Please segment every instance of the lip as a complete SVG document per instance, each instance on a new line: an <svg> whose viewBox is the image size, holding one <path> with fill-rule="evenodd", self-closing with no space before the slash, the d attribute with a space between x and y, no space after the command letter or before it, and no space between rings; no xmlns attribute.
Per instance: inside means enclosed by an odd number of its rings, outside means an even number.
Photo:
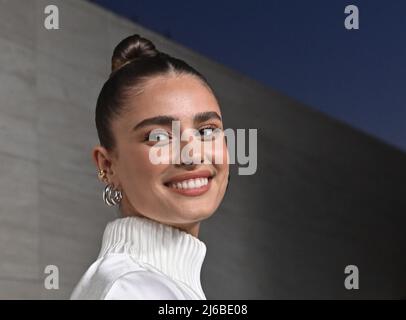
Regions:
<svg viewBox="0 0 406 320"><path fill-rule="evenodd" d="M172 183L180 182L186 180L200 178L211 178L214 176L213 175L210 171L206 170L200 170L202 171L198 171L184 174L175 176L171 178L165 182L166 185Z"/></svg>
<svg viewBox="0 0 406 320"><path fill-rule="evenodd" d="M186 196L197 196L201 195L205 193L210 189L213 176L214 176L210 171L206 170L202 170L202 171L193 172L176 176L171 178L171 179L164 183L165 186L172 191L179 194ZM200 187L199 188L187 189L177 189L170 187L170 183L175 183L186 180L191 179L195 179L198 178L208 178L208 184Z"/></svg>

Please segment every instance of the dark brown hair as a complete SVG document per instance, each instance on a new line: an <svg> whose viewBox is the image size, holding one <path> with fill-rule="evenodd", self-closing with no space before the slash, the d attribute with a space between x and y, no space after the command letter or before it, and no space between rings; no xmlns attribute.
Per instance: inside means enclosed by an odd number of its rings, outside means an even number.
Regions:
<svg viewBox="0 0 406 320"><path fill-rule="evenodd" d="M151 41L136 34L126 38L119 43L114 50L112 58L112 68L111 73L108 79L104 84L97 100L95 119L98 136L101 145L110 151L115 150L115 142L111 127L111 121L122 113L126 105L127 99L141 91L146 81L156 76L171 74L179 75L188 74L195 76L214 93L205 77L184 61L173 57L157 50Z"/></svg>

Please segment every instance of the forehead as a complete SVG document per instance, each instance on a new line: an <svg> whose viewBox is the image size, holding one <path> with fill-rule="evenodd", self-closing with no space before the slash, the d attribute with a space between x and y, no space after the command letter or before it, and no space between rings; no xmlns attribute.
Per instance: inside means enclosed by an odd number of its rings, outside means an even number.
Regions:
<svg viewBox="0 0 406 320"><path fill-rule="evenodd" d="M182 120L192 119L195 114L208 111L214 111L220 114L220 109L217 101L213 93L200 80L193 76L188 75L174 76L175 75L155 78L148 81L145 86L143 91L139 94L130 99L128 113L132 120L137 119L141 120L147 118L162 115L168 115L173 116Z"/></svg>

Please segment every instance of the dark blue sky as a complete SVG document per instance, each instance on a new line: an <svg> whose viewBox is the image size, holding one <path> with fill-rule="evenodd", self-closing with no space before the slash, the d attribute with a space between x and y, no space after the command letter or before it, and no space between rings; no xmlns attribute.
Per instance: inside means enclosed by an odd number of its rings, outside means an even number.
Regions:
<svg viewBox="0 0 406 320"><path fill-rule="evenodd" d="M406 1L400 0L374 1L306 0L228 1L167 1L95 0L93 1L150 29L170 37L174 40L219 62L268 85L273 88L402 149L406 151ZM347 31L344 27L344 7L350 4L357 5L360 12L360 30Z"/></svg>

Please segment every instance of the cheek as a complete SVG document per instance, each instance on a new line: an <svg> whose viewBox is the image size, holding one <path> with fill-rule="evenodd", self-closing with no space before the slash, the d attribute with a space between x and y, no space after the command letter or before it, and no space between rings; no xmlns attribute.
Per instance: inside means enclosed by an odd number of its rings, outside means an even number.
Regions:
<svg viewBox="0 0 406 320"><path fill-rule="evenodd" d="M156 182L159 178L161 173L164 169L164 165L155 165L150 161L149 156L149 152L150 148L149 146L141 145L141 146L132 148L124 154L125 158L123 169L121 175L124 181L125 180L127 185L131 185L131 189L135 189L140 190L144 189L149 190L151 185Z"/></svg>

